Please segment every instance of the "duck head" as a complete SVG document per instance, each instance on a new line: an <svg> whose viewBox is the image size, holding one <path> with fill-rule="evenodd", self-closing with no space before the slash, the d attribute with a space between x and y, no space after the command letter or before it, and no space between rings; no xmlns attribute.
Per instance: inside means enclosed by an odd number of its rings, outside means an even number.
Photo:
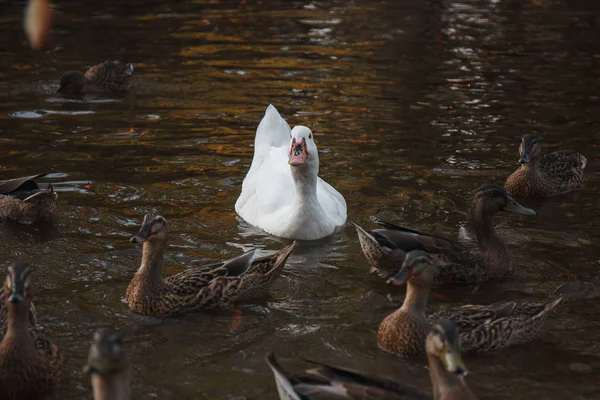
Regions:
<svg viewBox="0 0 600 400"><path fill-rule="evenodd" d="M130 242L137 243L143 243L149 240L166 240L168 231L167 220L162 216L154 212L150 212L145 215L138 234L130 239Z"/></svg>
<svg viewBox="0 0 600 400"><path fill-rule="evenodd" d="M299 125L293 128L291 132L291 140L288 163L293 167L298 167L307 164L314 164L318 165L318 154L316 145L314 141L312 131L305 126Z"/></svg>
<svg viewBox="0 0 600 400"><path fill-rule="evenodd" d="M426 340L426 351L429 357L440 359L445 369L449 372L456 375L463 376L467 375L467 370L462 360L460 349L460 341L458 328L454 322L446 319L438 320L433 326Z"/></svg>
<svg viewBox="0 0 600 400"><path fill-rule="evenodd" d="M59 85L58 93L69 95L80 95L85 93L86 89L90 82L81 71L66 71L61 77Z"/></svg>
<svg viewBox="0 0 600 400"><path fill-rule="evenodd" d="M541 152L541 150L538 137L533 134L527 134L522 137L522 141L519 149L520 159L517 161L521 164L526 164L537 159Z"/></svg>
<svg viewBox="0 0 600 400"><path fill-rule="evenodd" d="M20 262L12 262L7 269L7 276L4 285L4 291L6 295L6 304L7 308L23 308L26 313L29 309L33 296L33 286L31 282L30 270L28 266Z"/></svg>
<svg viewBox="0 0 600 400"><path fill-rule="evenodd" d="M105 375L120 372L127 368L128 362L121 336L117 333L107 329L103 329L98 331L94 334L93 341L90 347L87 363L84 368L84 373L89 374L100 374Z"/></svg>
<svg viewBox="0 0 600 400"><path fill-rule="evenodd" d="M428 289L432 286L435 275L439 270L442 259L440 255L434 254L419 250L414 250L407 253L404 261L398 273L387 281L397 286L401 286L407 284L421 288Z"/></svg>
<svg viewBox="0 0 600 400"><path fill-rule="evenodd" d="M524 215L536 215L536 211L525 207L520 204L507 192L500 185L489 184L479 188L473 198L473 208L478 209L485 214L493 215L494 214L501 211L507 211Z"/></svg>

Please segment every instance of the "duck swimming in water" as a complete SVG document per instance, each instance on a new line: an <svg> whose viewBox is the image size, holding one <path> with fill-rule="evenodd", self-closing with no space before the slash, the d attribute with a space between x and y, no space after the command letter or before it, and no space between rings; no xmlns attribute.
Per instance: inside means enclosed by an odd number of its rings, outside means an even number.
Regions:
<svg viewBox="0 0 600 400"><path fill-rule="evenodd" d="M85 74L79 71L69 71L64 73L60 80L59 88L56 92L66 95L105 94L116 94L123 93L129 90L131 86L131 79L134 68L132 63L124 63L118 60L113 61L107 60L102 63L96 65L88 69Z"/></svg>
<svg viewBox="0 0 600 400"><path fill-rule="evenodd" d="M582 185L584 170L588 160L580 153L570 150L561 150L542 156L538 137L532 134L528 134L523 136L519 150L520 156L519 162L521 166L507 179L504 186L506 190L515 196L522 197L544 197L576 190Z"/></svg>

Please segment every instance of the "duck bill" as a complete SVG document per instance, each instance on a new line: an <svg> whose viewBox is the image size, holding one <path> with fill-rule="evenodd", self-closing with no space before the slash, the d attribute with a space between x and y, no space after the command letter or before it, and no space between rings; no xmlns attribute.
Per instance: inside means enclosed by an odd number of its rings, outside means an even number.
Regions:
<svg viewBox="0 0 600 400"><path fill-rule="evenodd" d="M145 224L144 226L143 224L138 234L132 237L131 237L129 241L135 243L144 243L149 237L151 232L151 228L149 224Z"/></svg>
<svg viewBox="0 0 600 400"><path fill-rule="evenodd" d="M308 151L306 145L306 139L301 139L303 140L297 143L294 138L290 150L290 154L288 163L292 166L296 167L306 162L308 158Z"/></svg>
<svg viewBox="0 0 600 400"><path fill-rule="evenodd" d="M19 304L23 302L24 301L24 297L21 294L17 293L13 293L8 297L8 301L13 304Z"/></svg>
<svg viewBox="0 0 600 400"><path fill-rule="evenodd" d="M442 355L442 359L445 366L448 372L458 375L463 376L467 375L468 372L459 351L453 347L450 346L445 348Z"/></svg>
<svg viewBox="0 0 600 400"><path fill-rule="evenodd" d="M97 368L89 364L88 364L83 367L83 373L86 375L91 375L98 372Z"/></svg>
<svg viewBox="0 0 600 400"><path fill-rule="evenodd" d="M530 159L529 156L529 152L526 150L525 150L522 156L518 161L519 164L524 164L529 163Z"/></svg>
<svg viewBox="0 0 600 400"><path fill-rule="evenodd" d="M411 274L409 270L405 268L402 269L402 270L398 272L395 276L389 279L388 279L387 283L389 284L393 284L395 286L401 286L405 285L410 278Z"/></svg>
<svg viewBox="0 0 600 400"><path fill-rule="evenodd" d="M525 207L520 204L513 199L509 197L509 199L508 203L504 208L505 211L507 211L524 215L536 215L536 212L533 210Z"/></svg>

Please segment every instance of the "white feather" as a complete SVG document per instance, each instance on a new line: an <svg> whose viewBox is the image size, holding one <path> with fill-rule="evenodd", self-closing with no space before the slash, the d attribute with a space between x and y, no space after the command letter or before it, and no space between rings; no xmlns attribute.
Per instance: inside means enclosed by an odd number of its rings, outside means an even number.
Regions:
<svg viewBox="0 0 600 400"><path fill-rule="evenodd" d="M273 105L269 105L257 129L253 161L242 185L242 191L235 205L236 212L249 223L256 226L273 235L292 239L315 240L331 235L336 227L344 224L347 217L346 203L342 195L330 185L317 176L319 167L318 152L311 130L303 126L296 126L292 132L289 126L280 115ZM298 140L305 139L309 154L308 159L301 167L293 167L288 164L292 135ZM299 191L300 186L305 190Z"/></svg>

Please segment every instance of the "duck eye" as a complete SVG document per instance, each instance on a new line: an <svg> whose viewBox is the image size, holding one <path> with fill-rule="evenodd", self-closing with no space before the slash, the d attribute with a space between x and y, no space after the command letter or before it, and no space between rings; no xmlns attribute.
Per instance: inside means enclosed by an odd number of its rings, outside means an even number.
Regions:
<svg viewBox="0 0 600 400"><path fill-rule="evenodd" d="M309 134L309 139L312 139L312 134Z"/></svg>

